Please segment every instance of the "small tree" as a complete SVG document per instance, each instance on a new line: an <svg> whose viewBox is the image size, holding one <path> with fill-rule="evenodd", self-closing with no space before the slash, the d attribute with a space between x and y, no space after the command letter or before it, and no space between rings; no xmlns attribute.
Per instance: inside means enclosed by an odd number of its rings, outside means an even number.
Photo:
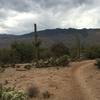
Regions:
<svg viewBox="0 0 100 100"><path fill-rule="evenodd" d="M33 58L33 45L31 44L20 42L21 43L15 42L11 45L12 57L11 55L12 59L12 62L17 63L24 63L31 62Z"/></svg>
<svg viewBox="0 0 100 100"><path fill-rule="evenodd" d="M11 61L11 53L12 53L10 49L1 49L0 52L0 62L1 66L3 64L9 64Z"/></svg>
<svg viewBox="0 0 100 100"><path fill-rule="evenodd" d="M92 47L86 48L84 52L85 53L85 57L89 59L91 59L100 58L100 47L98 46L99 47L94 46Z"/></svg>
<svg viewBox="0 0 100 100"><path fill-rule="evenodd" d="M51 46L50 50L51 48L51 52L54 57L59 57L65 55L69 55L69 49L61 42L57 43L55 43Z"/></svg>

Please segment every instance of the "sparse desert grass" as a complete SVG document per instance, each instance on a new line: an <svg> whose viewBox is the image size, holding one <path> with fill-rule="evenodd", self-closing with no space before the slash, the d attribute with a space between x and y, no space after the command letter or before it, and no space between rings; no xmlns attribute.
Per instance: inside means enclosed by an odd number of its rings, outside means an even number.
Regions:
<svg viewBox="0 0 100 100"><path fill-rule="evenodd" d="M28 87L26 92L29 98L34 98L38 97L40 91L39 91L38 87L34 86L36 85L30 85L32 86Z"/></svg>
<svg viewBox="0 0 100 100"><path fill-rule="evenodd" d="M49 91L46 91L42 93L44 99L46 99L50 98L51 94L50 95Z"/></svg>
<svg viewBox="0 0 100 100"><path fill-rule="evenodd" d="M9 83L8 80L5 80L4 83L4 85L7 85Z"/></svg>
<svg viewBox="0 0 100 100"><path fill-rule="evenodd" d="M10 67L15 68L17 66L15 64L11 64Z"/></svg>
<svg viewBox="0 0 100 100"><path fill-rule="evenodd" d="M30 65L25 65L24 68L28 70L29 70L33 67Z"/></svg>
<svg viewBox="0 0 100 100"><path fill-rule="evenodd" d="M5 68L0 67L0 73L3 73L5 70Z"/></svg>
<svg viewBox="0 0 100 100"><path fill-rule="evenodd" d="M100 59L97 59L95 65L96 65L99 70L100 68Z"/></svg>
<svg viewBox="0 0 100 100"><path fill-rule="evenodd" d="M20 65L16 65L16 68L20 68L21 66Z"/></svg>

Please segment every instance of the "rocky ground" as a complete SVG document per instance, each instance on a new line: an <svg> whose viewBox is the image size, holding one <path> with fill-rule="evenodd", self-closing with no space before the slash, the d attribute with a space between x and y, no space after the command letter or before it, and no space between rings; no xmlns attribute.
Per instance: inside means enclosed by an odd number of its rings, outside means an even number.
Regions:
<svg viewBox="0 0 100 100"><path fill-rule="evenodd" d="M93 60L86 60L88 61L74 62L69 65L70 66L59 68L53 68L55 67L47 68L32 68L31 70L27 70L19 71L15 69L17 68L8 68L2 73L0 73L0 83L1 83L6 86L9 86L14 87L17 89L25 90L26 91L28 87L32 86L34 85L39 91L39 93L37 97L32 99L33 100L42 100L46 99L51 100L100 100L100 94L99 96L100 90L100 70L98 70L94 64L96 62ZM49 97L45 97L45 95L44 94L48 92L49 93Z"/></svg>

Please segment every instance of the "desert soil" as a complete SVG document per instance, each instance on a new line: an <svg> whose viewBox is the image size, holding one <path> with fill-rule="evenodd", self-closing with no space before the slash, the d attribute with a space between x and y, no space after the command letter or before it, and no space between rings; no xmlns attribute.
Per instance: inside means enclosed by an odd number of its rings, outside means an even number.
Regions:
<svg viewBox="0 0 100 100"><path fill-rule="evenodd" d="M50 94L50 98L47 99L50 100L100 100L100 70L98 70L94 64L96 62L93 60L86 60L88 61L75 62L71 63L68 67L60 68L52 68L54 67L48 68L40 68L42 69L34 68L30 69L32 70L22 71L16 71L16 69L14 68L9 68L4 71L6 72L0 73L0 83L2 83L6 86L11 86L16 88L17 89L25 90L26 91L28 87L29 87L32 85L36 86L39 89L40 93L38 97L34 99L34 98L31 100L44 100L43 96L41 95L46 91L48 91ZM7 83L6 84L6 79L9 82Z"/></svg>

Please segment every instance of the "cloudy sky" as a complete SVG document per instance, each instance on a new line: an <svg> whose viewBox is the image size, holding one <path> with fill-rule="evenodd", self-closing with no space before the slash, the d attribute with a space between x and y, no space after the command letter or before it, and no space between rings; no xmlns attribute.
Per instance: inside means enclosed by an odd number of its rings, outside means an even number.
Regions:
<svg viewBox="0 0 100 100"><path fill-rule="evenodd" d="M38 30L50 29L55 28L100 28L100 0L0 0L0 33L17 34L22 34L33 31L33 27L34 23L37 23L38 25Z"/></svg>

